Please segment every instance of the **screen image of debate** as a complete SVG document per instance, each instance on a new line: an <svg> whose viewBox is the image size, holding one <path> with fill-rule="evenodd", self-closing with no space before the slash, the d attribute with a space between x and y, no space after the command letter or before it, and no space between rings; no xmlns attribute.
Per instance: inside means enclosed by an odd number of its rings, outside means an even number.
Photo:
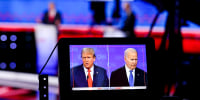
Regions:
<svg viewBox="0 0 200 100"><path fill-rule="evenodd" d="M70 61L70 83L73 91L74 90L102 90L123 89L146 89L148 84L147 73L147 65L146 48L144 44L139 44L141 45L70 45L69 49Z"/></svg>

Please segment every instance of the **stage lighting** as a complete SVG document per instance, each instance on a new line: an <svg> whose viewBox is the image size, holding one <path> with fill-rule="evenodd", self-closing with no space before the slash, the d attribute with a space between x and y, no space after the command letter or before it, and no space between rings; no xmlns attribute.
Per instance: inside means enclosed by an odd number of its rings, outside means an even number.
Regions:
<svg viewBox="0 0 200 100"><path fill-rule="evenodd" d="M10 48L12 49L16 49L17 48L17 44L15 43L10 43Z"/></svg>
<svg viewBox="0 0 200 100"><path fill-rule="evenodd" d="M5 62L1 62L0 65L1 70L2 69L6 69L7 65Z"/></svg>
<svg viewBox="0 0 200 100"><path fill-rule="evenodd" d="M1 38L1 41L6 41L7 39L7 35L3 34L2 34L0 38Z"/></svg>
<svg viewBox="0 0 200 100"><path fill-rule="evenodd" d="M10 62L9 66L10 66L11 69L15 69L16 67L16 63L14 62Z"/></svg>
<svg viewBox="0 0 200 100"><path fill-rule="evenodd" d="M4 30L5 31L0 31L0 58L3 58L1 59L0 60L0 70L12 71L21 72L25 72L36 73L36 52L35 41L34 32L26 32L19 30L13 31L7 30L8 31Z"/></svg>
<svg viewBox="0 0 200 100"><path fill-rule="evenodd" d="M10 38L10 40L14 42L15 41L17 40L17 36L15 35L11 35Z"/></svg>

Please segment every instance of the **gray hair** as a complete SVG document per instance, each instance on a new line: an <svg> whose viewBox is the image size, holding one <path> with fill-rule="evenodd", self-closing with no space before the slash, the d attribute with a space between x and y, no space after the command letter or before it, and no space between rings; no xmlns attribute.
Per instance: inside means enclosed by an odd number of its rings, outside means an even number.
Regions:
<svg viewBox="0 0 200 100"><path fill-rule="evenodd" d="M132 48L127 48L124 52L124 56L126 56L127 58L128 52L136 52L137 53L136 49Z"/></svg>

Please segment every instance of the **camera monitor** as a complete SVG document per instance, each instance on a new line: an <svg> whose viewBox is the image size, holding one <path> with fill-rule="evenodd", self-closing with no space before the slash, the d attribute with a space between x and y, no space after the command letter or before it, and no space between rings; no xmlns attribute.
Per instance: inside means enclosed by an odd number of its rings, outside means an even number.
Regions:
<svg viewBox="0 0 200 100"><path fill-rule="evenodd" d="M154 40L151 38L139 38L135 39L129 38L62 38L59 42L58 48L59 52L59 85L60 97L61 99L72 98L85 98L89 96L95 96L100 98L111 97L136 96L134 97L148 97L153 95L153 91L152 70L151 68L153 59L152 57L154 50ZM129 70L133 70L130 73Z"/></svg>

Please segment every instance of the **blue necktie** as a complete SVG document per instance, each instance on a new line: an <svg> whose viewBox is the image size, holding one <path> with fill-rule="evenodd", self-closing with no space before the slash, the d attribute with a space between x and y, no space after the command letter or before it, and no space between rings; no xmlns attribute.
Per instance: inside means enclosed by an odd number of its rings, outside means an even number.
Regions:
<svg viewBox="0 0 200 100"><path fill-rule="evenodd" d="M129 81L129 86L134 86L134 81L132 73L134 71L130 70Z"/></svg>

